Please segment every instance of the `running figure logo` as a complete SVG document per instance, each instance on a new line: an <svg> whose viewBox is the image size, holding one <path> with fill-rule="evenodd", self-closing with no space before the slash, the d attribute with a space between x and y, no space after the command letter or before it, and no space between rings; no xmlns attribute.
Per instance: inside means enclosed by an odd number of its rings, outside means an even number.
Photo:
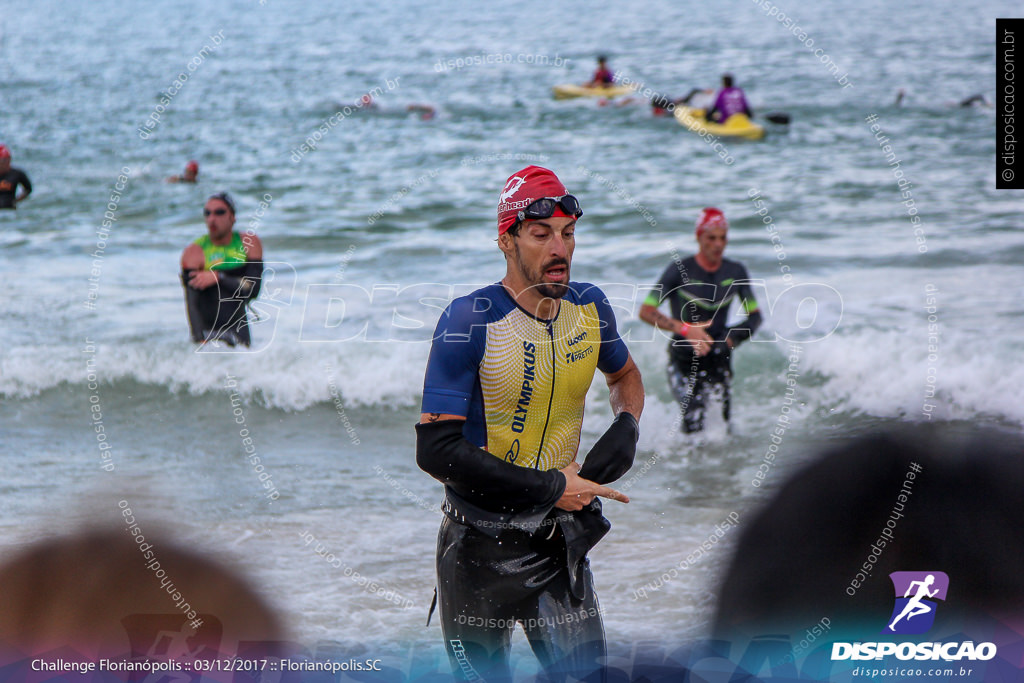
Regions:
<svg viewBox="0 0 1024 683"><path fill-rule="evenodd" d="M890 574L896 596L894 608L888 625L881 633L886 634L923 634L933 626L937 604L933 599L945 600L948 588L949 578L944 572L936 571L927 572L894 572Z"/></svg>
<svg viewBox="0 0 1024 683"><path fill-rule="evenodd" d="M505 202L512 198L525 182L524 178L517 176L515 176L509 180L505 188L499 198L499 202Z"/></svg>

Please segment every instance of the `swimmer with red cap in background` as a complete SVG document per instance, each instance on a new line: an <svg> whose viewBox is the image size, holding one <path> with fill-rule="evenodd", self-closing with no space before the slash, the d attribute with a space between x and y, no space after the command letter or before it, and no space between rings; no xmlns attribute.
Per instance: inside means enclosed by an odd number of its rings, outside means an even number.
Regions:
<svg viewBox="0 0 1024 683"><path fill-rule="evenodd" d="M173 183L196 183L199 170L199 166L197 161L191 159L186 166L184 172L181 176L172 176L167 178L166 182Z"/></svg>
<svg viewBox="0 0 1024 683"><path fill-rule="evenodd" d="M413 103L406 106L406 111L411 112L418 113L422 120L429 120L435 117L436 111L434 107L427 104ZM370 94L365 94L360 99L356 106L361 109L368 110L380 110L379 106Z"/></svg>
<svg viewBox="0 0 1024 683"><path fill-rule="evenodd" d="M696 238L699 249L695 255L669 264L641 307L640 318L653 326L673 333L669 346L668 378L671 389L683 412L683 426L686 434L703 430L708 398L721 393L723 418L728 421L730 412L731 354L738 344L752 336L761 324L762 318L750 288L748 270L740 263L722 257L727 243L728 224L723 213L715 208L705 208L696 222ZM745 320L728 327L729 308L735 300L746 314ZM671 318L657 309L666 299L670 302Z"/></svg>
<svg viewBox="0 0 1024 683"><path fill-rule="evenodd" d="M510 635L521 624L549 680L599 680L606 655L605 637L587 553L610 530L598 497L628 503L629 497L607 486L633 465L644 394L640 373L617 329L615 316L605 295L597 287L570 279L580 205L551 170L531 165L508 177L498 200L498 245L507 264L502 280L454 300L439 318L426 370L416 449L417 465L444 484L445 498L437 548L437 594L443 637L456 680L510 681ZM597 370L605 374L614 421L578 463L585 398Z"/></svg>
<svg viewBox="0 0 1024 683"><path fill-rule="evenodd" d="M415 103L407 105L407 111L418 113L421 120L430 120L434 118L436 114L436 110L433 106L426 104Z"/></svg>
<svg viewBox="0 0 1024 683"><path fill-rule="evenodd" d="M25 172L11 166L11 152L7 146L0 144L0 209L15 209L17 204L29 196L32 191L31 183ZM16 191L19 184L22 188L22 193L16 196Z"/></svg>

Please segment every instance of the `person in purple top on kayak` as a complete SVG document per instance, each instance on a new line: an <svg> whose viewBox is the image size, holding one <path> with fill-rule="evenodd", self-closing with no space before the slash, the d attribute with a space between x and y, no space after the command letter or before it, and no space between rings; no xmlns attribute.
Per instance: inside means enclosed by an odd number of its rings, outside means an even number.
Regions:
<svg viewBox="0 0 1024 683"><path fill-rule="evenodd" d="M731 74L724 74L722 78L722 88L718 93L712 106L706 113L705 117L707 121L723 122L736 113L742 113L753 119L753 113L748 104L741 88L733 86L733 78Z"/></svg>

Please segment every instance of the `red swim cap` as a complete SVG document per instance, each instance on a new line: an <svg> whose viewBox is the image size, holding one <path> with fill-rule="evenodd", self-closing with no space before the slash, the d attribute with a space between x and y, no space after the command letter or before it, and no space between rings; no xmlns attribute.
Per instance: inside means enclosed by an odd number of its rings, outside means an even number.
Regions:
<svg viewBox="0 0 1024 683"><path fill-rule="evenodd" d="M198 162L192 160L188 162L185 168L186 171L190 171L198 173L199 167Z"/></svg>
<svg viewBox="0 0 1024 683"><path fill-rule="evenodd" d="M0 158L10 158L11 154L9 149L6 145L0 144Z"/></svg>
<svg viewBox="0 0 1024 683"><path fill-rule="evenodd" d="M723 213L717 208L710 207L703 209L701 214L696 223L696 233L698 236L707 230L719 227L728 229L729 225L725 218Z"/></svg>
<svg viewBox="0 0 1024 683"><path fill-rule="evenodd" d="M546 197L561 197L567 194L567 190L552 171L535 165L531 165L515 173L508 178L499 199L497 210L499 235L504 234L517 222L519 212L538 199ZM559 206L553 215L558 216L567 216Z"/></svg>

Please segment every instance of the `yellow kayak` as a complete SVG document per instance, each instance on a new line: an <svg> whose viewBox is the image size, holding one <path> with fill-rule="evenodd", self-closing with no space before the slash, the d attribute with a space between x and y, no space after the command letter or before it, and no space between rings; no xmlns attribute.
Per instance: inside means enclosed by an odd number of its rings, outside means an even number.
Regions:
<svg viewBox="0 0 1024 683"><path fill-rule="evenodd" d="M763 138L765 133L764 127L753 122L744 114L735 114L731 116L723 123L705 121L704 110L681 106L677 106L674 111L674 116L680 124L697 133L702 133L706 130L707 134L724 137L729 136L755 140Z"/></svg>
<svg viewBox="0 0 1024 683"><path fill-rule="evenodd" d="M617 85L597 87L587 87L575 84L563 84L552 87L553 94L555 99L567 99L583 97L590 97L611 98L632 93L636 88L633 86L623 86Z"/></svg>

